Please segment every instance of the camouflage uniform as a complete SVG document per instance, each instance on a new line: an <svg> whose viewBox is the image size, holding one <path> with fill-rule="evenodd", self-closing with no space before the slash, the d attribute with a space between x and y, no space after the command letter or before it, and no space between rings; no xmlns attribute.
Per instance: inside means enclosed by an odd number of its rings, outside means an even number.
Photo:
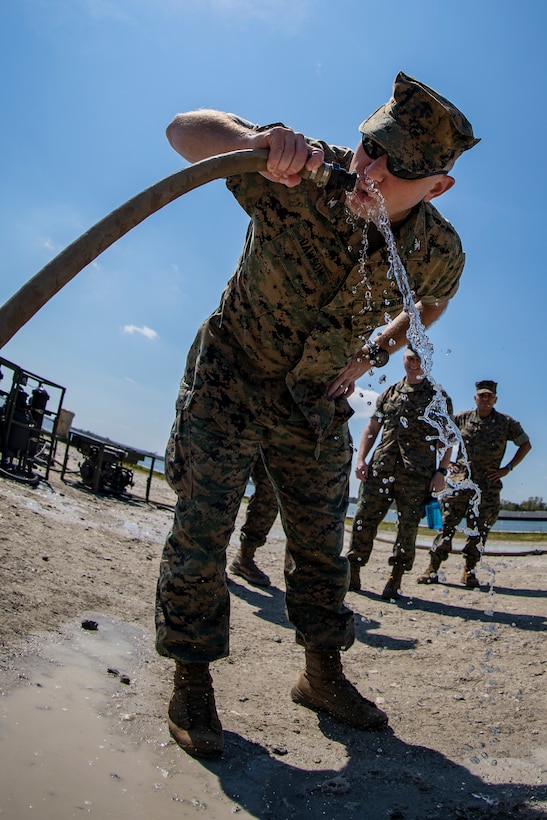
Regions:
<svg viewBox="0 0 547 820"><path fill-rule="evenodd" d="M376 327L385 324L385 314L398 315L403 300L393 279L388 279L389 257L381 242L366 261L367 291L362 287L363 273L358 260L364 231L349 222L343 200L306 181L291 189L253 173L229 177L227 185L251 219L242 255L217 309L202 325L190 352L177 403L177 415L166 454L166 476L178 495L173 530L168 536L160 569L157 599L157 648L160 654L184 661L210 661L228 654L229 597L225 581L225 552L255 457L261 449L276 489L287 540L286 597L288 615L296 629L297 641L312 649L348 648L354 640L353 614L343 603L348 586L348 563L342 553L352 448L347 422L352 412L346 400L327 398L327 388ZM419 203L396 233L397 244L415 299L431 305L452 298L465 263L458 234L430 203ZM321 142L327 160L348 168L353 152Z"/></svg>
<svg viewBox="0 0 547 820"><path fill-rule="evenodd" d="M530 440L520 424L510 417L493 409L487 417L481 419L477 409L462 412L456 415L455 421L462 435L471 469L471 478L478 486L481 492L481 498L478 518L473 513L471 505L474 494L472 490L456 490L446 498L442 504L443 514L443 528L435 540L432 552L441 562L446 560L452 548L452 540L458 524L465 516L469 530L478 530L478 535L468 536L463 550L468 570L473 569L480 560L481 554L480 544L484 547L489 531L497 519L500 507L501 480L491 481L488 476L489 471L500 467L508 440L519 446ZM460 469L450 477L457 485L458 481L468 477L463 461L460 457L457 463Z"/></svg>
<svg viewBox="0 0 547 820"><path fill-rule="evenodd" d="M353 526L352 541L348 557L351 562L362 566L368 562L378 527L393 501L397 504L398 528L390 564L402 566L406 572L413 568L415 553L415 545L419 522L424 514L424 506L431 480L436 468L436 441L431 439L435 429L421 418L434 396L435 389L427 378L413 386L403 379L390 387L378 398L374 417L382 427L382 438L373 453L366 482L361 482ZM453 414L451 399L443 392L449 414Z"/></svg>
<svg viewBox="0 0 547 820"><path fill-rule="evenodd" d="M278 505L275 491L267 472L261 455L257 456L251 470L251 478L254 484L254 491L248 503L245 521L240 530L241 543L251 547L258 548L264 545L268 534L274 523L278 513Z"/></svg>

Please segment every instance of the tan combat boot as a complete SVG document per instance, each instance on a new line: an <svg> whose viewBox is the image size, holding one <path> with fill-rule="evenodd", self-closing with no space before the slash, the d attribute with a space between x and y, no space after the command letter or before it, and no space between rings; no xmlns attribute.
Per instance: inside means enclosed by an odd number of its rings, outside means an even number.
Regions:
<svg viewBox="0 0 547 820"><path fill-rule="evenodd" d="M254 563L254 555L257 548L241 542L240 547L236 555L229 568L233 574L243 578L252 585L263 587L270 587L270 578Z"/></svg>
<svg viewBox="0 0 547 820"><path fill-rule="evenodd" d="M461 580L461 583L465 585L468 588L478 588L480 585L475 573L475 562L466 558L465 568L464 568Z"/></svg>
<svg viewBox="0 0 547 820"><path fill-rule="evenodd" d="M174 690L168 707L168 723L170 734L181 748L192 756L201 757L216 757L222 754L224 746L222 727L217 714L211 677L208 663L184 663L177 660L174 678Z"/></svg>
<svg viewBox="0 0 547 820"><path fill-rule="evenodd" d="M291 697L294 702L313 710L324 711L344 723L360 729L376 730L384 728L388 722L388 716L372 702L363 697L344 675L338 650L329 650L319 651L305 650L306 668L300 675L296 684L291 691Z"/></svg>
<svg viewBox="0 0 547 820"><path fill-rule="evenodd" d="M404 575L404 568L399 564L393 565L391 574L382 593L382 599L387 600L398 600L401 596L399 592L403 575Z"/></svg>
<svg viewBox="0 0 547 820"><path fill-rule="evenodd" d="M417 578L417 584L436 584L439 582L438 575L438 569L440 568L441 562L440 558L434 554L430 552L430 562L424 573Z"/></svg>

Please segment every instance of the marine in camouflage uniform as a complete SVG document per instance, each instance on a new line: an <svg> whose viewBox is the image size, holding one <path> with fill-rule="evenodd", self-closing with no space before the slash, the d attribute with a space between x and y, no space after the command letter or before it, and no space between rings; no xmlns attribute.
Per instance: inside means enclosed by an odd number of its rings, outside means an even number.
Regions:
<svg viewBox="0 0 547 820"><path fill-rule="evenodd" d="M490 530L497 519L500 507L501 477L508 474L524 458L531 448L529 438L518 421L493 409L497 398L497 383L490 380L476 382L475 400L478 407L457 414L455 420L462 436L470 469L470 475L461 451L455 464L451 466L451 476L456 488L443 502L443 528L435 540L430 555L430 565L418 579L418 583L438 583L437 572L442 562L446 561L452 548L452 539L461 520L465 517L468 529L476 533L468 535L463 551L466 560L461 582L472 589L480 585L474 570L479 562ZM457 489L458 482L470 478L480 489L480 501L476 515L473 504L475 493L473 489ZM500 467L508 442L512 442L517 446L517 450L506 467Z"/></svg>
<svg viewBox="0 0 547 820"><path fill-rule="evenodd" d="M270 578L255 564L254 557L257 549L264 545L278 513L278 505L274 488L268 474L261 455L258 454L251 469L251 476L254 486L254 491L248 502L245 520L240 531L240 547L230 566L231 573L243 578L253 585L257 586L266 587L270 585Z"/></svg>
<svg viewBox="0 0 547 820"><path fill-rule="evenodd" d="M285 572L287 613L296 630L296 640L306 648L306 668L292 692L292 699L311 708L324 708L341 720L369 729L384 726L388 717L358 693L342 675L338 652L354 641L353 614L343 602L348 586L348 561L342 554L352 448L347 422L352 412L347 401L354 379L370 367L366 342L375 328L385 323L386 313L397 317L377 339L394 350L403 345L409 318L401 314L402 298L393 279L388 279L389 255L377 231L369 230L369 251L364 263L360 258L366 221L359 216L348 217L344 194L331 193L300 177L299 171L324 159L360 173L367 167L384 193L390 216L399 218L394 237L425 325L439 316L457 288L465 259L457 233L428 201L449 188L453 181L443 169L476 143L470 124L456 108L427 87L400 73L391 102L360 126L361 133L376 137L385 148L383 156L374 161L359 144L356 152L306 138L280 124L258 127L231 115L199 111L177 116L167 131L173 146L190 161L240 148L269 147L270 158L267 172L228 177L227 187L251 218L242 256L215 312L202 324L189 354L177 401L177 414L166 452L166 477L178 496L173 527L166 541L158 579L156 616L158 653L176 659L175 688L169 709L169 727L177 742L191 754L203 756L222 752L222 732L215 712L208 663L229 653L229 595L225 580L226 551L253 462L260 451L275 487L288 546ZM371 199L361 184L354 195L366 204ZM208 704L210 722L203 717L203 702Z"/></svg>
<svg viewBox="0 0 547 820"><path fill-rule="evenodd" d="M423 377L420 358L410 346L404 352L405 378L387 388L377 400L375 411L363 433L357 460L356 473L361 482L353 526L352 539L348 556L350 564L350 590L360 590L360 569L369 561L378 527L394 500L397 506L398 526L392 555L388 561L393 569L382 595L386 600L397 599L403 573L412 570L415 556L415 546L419 523L424 514L425 501L433 493L442 492L452 448L442 449L438 466L438 449L443 446L435 437L434 428L422 417L433 400L444 405L446 414L452 415L452 402L445 392ZM366 460L381 430L381 438L367 466Z"/></svg>

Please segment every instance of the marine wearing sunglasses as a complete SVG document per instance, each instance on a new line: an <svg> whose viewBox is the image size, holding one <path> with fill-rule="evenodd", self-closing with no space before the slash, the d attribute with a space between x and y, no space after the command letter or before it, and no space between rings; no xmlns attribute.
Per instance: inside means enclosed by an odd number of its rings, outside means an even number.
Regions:
<svg viewBox="0 0 547 820"><path fill-rule="evenodd" d="M422 173L414 173L402 167L397 167L394 161L380 144L370 137L363 133L362 140L362 145L366 154L370 159L375 160L386 154L386 163L388 171L393 175L401 179L410 180L418 180L437 175L447 173L449 169L445 169Z"/></svg>

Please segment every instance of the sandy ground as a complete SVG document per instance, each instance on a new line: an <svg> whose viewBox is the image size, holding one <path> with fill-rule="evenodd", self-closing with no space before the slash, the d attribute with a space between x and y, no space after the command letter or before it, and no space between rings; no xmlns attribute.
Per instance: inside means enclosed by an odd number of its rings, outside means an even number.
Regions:
<svg viewBox="0 0 547 820"><path fill-rule="evenodd" d="M118 818L243 817L270 818L547 818L546 656L543 639L547 609L544 596L546 555L482 558L480 590L467 590L460 585L461 559L455 554L446 565L446 583L435 587L418 586L415 579L427 562L427 553L419 550L414 573L404 579L402 601L390 604L379 597L388 573L389 543L378 541L360 593L348 593L348 604L355 610L356 644L343 656L346 673L366 696L376 701L390 716L390 729L380 733L359 732L291 703L289 693L302 664L302 650L296 646L284 609L283 534L278 521L257 560L274 582L269 589L258 589L232 578L231 656L213 665L217 703L227 740L224 758L211 762L190 759L170 740L164 719L172 682L172 662L156 657L153 646L153 600L159 557L173 512L144 502L144 477L139 475L133 498L92 495L71 472L62 483L56 467L36 489L0 478L0 564L1 572L0 751L3 761L14 760L0 772L0 816L16 818L114 817ZM175 499L161 480L153 479L151 498L171 505ZM83 688L85 707L63 723L78 690ZM128 644L113 667L104 652L118 641ZM92 776L95 796L85 802L80 793ZM94 735L99 717L108 743L97 741ZM85 619L97 622L96 632L82 629ZM236 551L238 532L234 531L229 557Z"/></svg>

